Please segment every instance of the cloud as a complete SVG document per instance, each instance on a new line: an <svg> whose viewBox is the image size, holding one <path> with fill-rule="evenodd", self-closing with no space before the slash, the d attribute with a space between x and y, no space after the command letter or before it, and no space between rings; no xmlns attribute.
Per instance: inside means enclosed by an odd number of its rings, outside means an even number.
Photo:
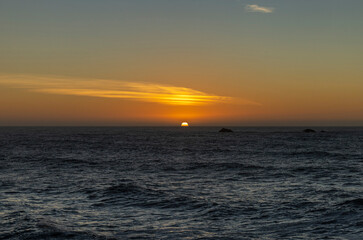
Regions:
<svg viewBox="0 0 363 240"><path fill-rule="evenodd" d="M30 76L18 75L0 76L0 84L5 84L12 87L25 89L30 91L50 94L69 95L108 98L115 98L124 99L147 102L176 105L199 105L217 103L237 102L240 104L258 104L251 101L231 98L231 97L215 95L196 90L190 88L151 83L141 83L113 80L89 79L66 78L58 77Z"/></svg>
<svg viewBox="0 0 363 240"><path fill-rule="evenodd" d="M264 7L254 4L250 5L246 5L245 10L249 12L254 12L267 13L271 13L275 10L272 8L268 7Z"/></svg>

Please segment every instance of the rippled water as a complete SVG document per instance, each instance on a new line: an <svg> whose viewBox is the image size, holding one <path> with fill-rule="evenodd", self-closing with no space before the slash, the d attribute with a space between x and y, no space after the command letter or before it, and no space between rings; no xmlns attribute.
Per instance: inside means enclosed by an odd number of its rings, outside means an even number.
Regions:
<svg viewBox="0 0 363 240"><path fill-rule="evenodd" d="M210 239L363 239L363 128L324 128L327 132L303 133L303 128L233 128L234 133L218 133L219 128L154 128L0 128L0 239Z"/></svg>

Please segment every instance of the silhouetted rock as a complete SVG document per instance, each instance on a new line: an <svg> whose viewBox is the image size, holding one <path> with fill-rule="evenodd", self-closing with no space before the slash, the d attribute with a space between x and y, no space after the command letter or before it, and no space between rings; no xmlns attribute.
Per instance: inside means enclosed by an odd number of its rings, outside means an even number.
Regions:
<svg viewBox="0 0 363 240"><path fill-rule="evenodd" d="M306 129L304 130L303 131L303 132L308 133L315 133L316 131L312 129Z"/></svg>
<svg viewBox="0 0 363 240"><path fill-rule="evenodd" d="M234 132L230 129L226 128L222 128L219 132Z"/></svg>
<svg viewBox="0 0 363 240"><path fill-rule="evenodd" d="M321 133L326 133L328 131L322 130L321 129Z"/></svg>

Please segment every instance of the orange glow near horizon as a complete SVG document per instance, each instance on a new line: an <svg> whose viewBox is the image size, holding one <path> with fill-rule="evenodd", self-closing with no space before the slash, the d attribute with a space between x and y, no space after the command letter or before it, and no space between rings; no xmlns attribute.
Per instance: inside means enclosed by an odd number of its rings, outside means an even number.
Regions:
<svg viewBox="0 0 363 240"><path fill-rule="evenodd" d="M358 87L342 89L341 85L330 85L330 92L320 91L318 95L316 89L323 89L323 86L315 85L314 89L308 88L302 84L297 85L298 91L290 91L284 94L266 90L263 86L257 89L244 88L247 99L253 99L253 101L242 98L231 89L223 91L221 95L212 95L190 88L151 83L141 83L110 80L85 79L44 76L37 77L32 75L0 75L0 125L97 125L160 126L165 125L172 126L184 119L192 121L194 126L229 124L234 125L269 125L308 122L312 124L320 124L331 120L343 122L348 121L352 118L363 119L362 111L354 111L357 107L352 100L359 104L361 94ZM212 92L218 93L218 88L206 88ZM328 107L334 103L334 108ZM231 92L231 96L224 96ZM309 95L309 100L305 97Z"/></svg>

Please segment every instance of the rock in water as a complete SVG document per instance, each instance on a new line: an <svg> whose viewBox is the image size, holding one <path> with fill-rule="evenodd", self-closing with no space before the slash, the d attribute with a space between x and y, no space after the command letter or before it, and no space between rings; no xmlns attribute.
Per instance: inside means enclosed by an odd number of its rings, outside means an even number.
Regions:
<svg viewBox="0 0 363 240"><path fill-rule="evenodd" d="M234 132L230 129L226 128L222 128L222 129L218 131L220 132Z"/></svg>
<svg viewBox="0 0 363 240"><path fill-rule="evenodd" d="M303 131L303 132L308 133L315 133L316 131L312 129L306 129L304 130Z"/></svg>

